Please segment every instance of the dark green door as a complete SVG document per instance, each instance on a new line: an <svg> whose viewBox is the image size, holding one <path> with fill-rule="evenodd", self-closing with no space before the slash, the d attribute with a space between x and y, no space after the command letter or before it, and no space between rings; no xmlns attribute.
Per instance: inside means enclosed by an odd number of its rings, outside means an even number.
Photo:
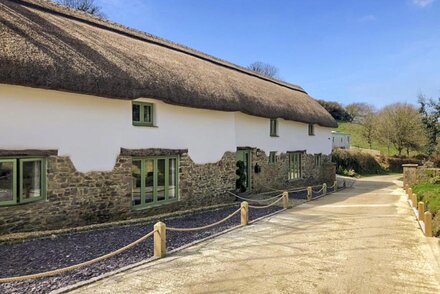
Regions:
<svg viewBox="0 0 440 294"><path fill-rule="evenodd" d="M244 176L244 180L242 182L243 186L244 184L245 191L248 191L250 186L251 180L251 174L250 150L237 150L236 154L237 166L239 165L239 162L242 162L244 166L243 171ZM236 168L239 169L239 167Z"/></svg>

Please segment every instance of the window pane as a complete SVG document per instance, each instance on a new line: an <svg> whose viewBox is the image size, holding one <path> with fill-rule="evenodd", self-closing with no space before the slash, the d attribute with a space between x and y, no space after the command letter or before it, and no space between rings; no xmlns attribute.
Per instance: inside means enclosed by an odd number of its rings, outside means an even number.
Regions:
<svg viewBox="0 0 440 294"><path fill-rule="evenodd" d="M158 167L157 168L157 173L158 171L157 178L157 201L160 201L165 200L165 180L166 174L165 176L166 171L165 166L165 159L158 159L157 162Z"/></svg>
<svg viewBox="0 0 440 294"><path fill-rule="evenodd" d="M144 122L149 123L153 122L152 121L152 107L149 105L144 105Z"/></svg>
<svg viewBox="0 0 440 294"><path fill-rule="evenodd" d="M141 161L139 160L135 160L137 161L133 161L132 168L132 183L133 181L132 188L132 203L133 205L137 205L141 204Z"/></svg>
<svg viewBox="0 0 440 294"><path fill-rule="evenodd" d="M22 199L30 199L42 196L41 186L42 182L42 174L41 176L42 162L40 161L23 161L22 164L22 180L21 178L22 183L21 187L22 187L21 195Z"/></svg>
<svg viewBox="0 0 440 294"><path fill-rule="evenodd" d="M13 176L14 170L14 166L13 162L0 162L0 202L5 201L9 201L13 200L14 194L13 188L14 184L13 182L14 180Z"/></svg>
<svg viewBox="0 0 440 294"><path fill-rule="evenodd" d="M171 199L175 198L177 194L176 193L176 179L177 175L176 164L176 159L169 159L169 175L168 194L168 198Z"/></svg>
<svg viewBox="0 0 440 294"><path fill-rule="evenodd" d="M153 202L154 184L154 161L152 160L146 160L145 163L145 202L148 203Z"/></svg>
<svg viewBox="0 0 440 294"><path fill-rule="evenodd" d="M136 122L139 122L140 120L140 105L134 104L132 104L132 120Z"/></svg>

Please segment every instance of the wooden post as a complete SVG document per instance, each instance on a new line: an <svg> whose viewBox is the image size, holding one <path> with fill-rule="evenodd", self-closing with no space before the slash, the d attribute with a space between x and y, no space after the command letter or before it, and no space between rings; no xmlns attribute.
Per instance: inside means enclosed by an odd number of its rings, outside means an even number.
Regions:
<svg viewBox="0 0 440 294"><path fill-rule="evenodd" d="M312 198L312 187L308 186L310 187L307 187L307 200L309 200L309 202Z"/></svg>
<svg viewBox="0 0 440 294"><path fill-rule="evenodd" d="M327 193L327 185L325 182L323 185L323 195L326 195Z"/></svg>
<svg viewBox="0 0 440 294"><path fill-rule="evenodd" d="M409 186L410 185L406 184L404 186L404 190L407 194L408 192L408 190Z"/></svg>
<svg viewBox="0 0 440 294"><path fill-rule="evenodd" d="M154 226L154 231L155 229L154 236L154 256L157 257L161 258L166 256L166 225L162 222L157 222Z"/></svg>
<svg viewBox="0 0 440 294"><path fill-rule="evenodd" d="M288 204L289 198L288 193L289 192L285 191L283 193L283 208L286 209L288 208Z"/></svg>
<svg viewBox="0 0 440 294"><path fill-rule="evenodd" d="M248 208L248 203L247 201L243 201L242 203L241 201L241 225L248 225L248 212L249 206Z"/></svg>
<svg viewBox="0 0 440 294"><path fill-rule="evenodd" d="M334 187L333 191L336 192L338 187L337 186L337 181L334 181Z"/></svg>
<svg viewBox="0 0 440 294"><path fill-rule="evenodd" d="M424 221L425 211L425 209L424 202L420 201L418 204L418 207L419 221Z"/></svg>
<svg viewBox="0 0 440 294"><path fill-rule="evenodd" d="M424 215L425 222L424 220L425 226L425 236L428 237L432 237L432 215L430 211L426 211Z"/></svg>
<svg viewBox="0 0 440 294"><path fill-rule="evenodd" d="M412 188L409 187L407 191L408 196L411 198L412 194Z"/></svg>

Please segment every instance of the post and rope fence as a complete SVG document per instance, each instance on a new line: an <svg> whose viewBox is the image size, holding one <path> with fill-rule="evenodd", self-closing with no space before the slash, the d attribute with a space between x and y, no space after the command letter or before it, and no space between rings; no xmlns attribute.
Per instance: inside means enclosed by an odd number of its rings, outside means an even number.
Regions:
<svg viewBox="0 0 440 294"><path fill-rule="evenodd" d="M249 209L261 209L273 206L282 201L283 210L287 209L289 205L289 190L284 190L282 193L270 198L262 199L251 199L240 196L228 191L227 192L244 201L242 201L239 208L224 218L211 224L199 227L189 228L185 228L167 227L165 223L159 221L154 225L153 230L142 237L123 247L111 252L93 259L73 265L57 269L39 273L27 275L2 278L0 278L0 283L7 283L34 279L54 276L63 273L87 266L109 258L121 253L137 245L152 236L153 236L153 256L159 258L165 257L167 253L166 239L167 231L186 232L192 232L207 229L218 225L227 221L240 212L240 226L245 226L249 224ZM307 191L307 199L312 201L313 186L293 190L295 191ZM268 201L277 199L266 205L249 205L249 201L259 203ZM323 184L321 190L323 190L326 195L327 189L326 184ZM426 227L431 226L432 225L427 223ZM430 219L427 215L426 220ZM336 181L334 186L336 190Z"/></svg>

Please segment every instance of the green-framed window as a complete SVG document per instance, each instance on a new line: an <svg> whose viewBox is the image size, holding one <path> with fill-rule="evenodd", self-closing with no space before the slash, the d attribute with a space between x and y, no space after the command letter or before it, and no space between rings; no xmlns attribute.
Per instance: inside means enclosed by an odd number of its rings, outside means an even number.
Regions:
<svg viewBox="0 0 440 294"><path fill-rule="evenodd" d="M275 137L279 136L278 135L278 119L270 119L270 136Z"/></svg>
<svg viewBox="0 0 440 294"><path fill-rule="evenodd" d="M133 125L140 126L154 126L154 104L150 103L142 102L132 102L132 121Z"/></svg>
<svg viewBox="0 0 440 294"><path fill-rule="evenodd" d="M269 164L275 164L277 161L277 152L275 151L271 151L269 154Z"/></svg>
<svg viewBox="0 0 440 294"><path fill-rule="evenodd" d="M320 154L316 154L314 155L315 167L321 167L322 163L322 154L318 153Z"/></svg>
<svg viewBox="0 0 440 294"><path fill-rule="evenodd" d="M177 200L178 198L178 164L179 156L173 156L171 157L158 157L136 158L132 158L132 205L135 207L145 207L157 205Z"/></svg>
<svg viewBox="0 0 440 294"><path fill-rule="evenodd" d="M288 176L289 180L298 179L302 178L302 163L301 165L302 157L302 152L291 152L293 153L289 153L289 172Z"/></svg>
<svg viewBox="0 0 440 294"><path fill-rule="evenodd" d="M46 195L46 160L43 158L4 158L0 160L0 206L32 202L45 199Z"/></svg>
<svg viewBox="0 0 440 294"><path fill-rule="evenodd" d="M314 124L308 124L308 134L309 136L313 136L315 135L315 131Z"/></svg>

